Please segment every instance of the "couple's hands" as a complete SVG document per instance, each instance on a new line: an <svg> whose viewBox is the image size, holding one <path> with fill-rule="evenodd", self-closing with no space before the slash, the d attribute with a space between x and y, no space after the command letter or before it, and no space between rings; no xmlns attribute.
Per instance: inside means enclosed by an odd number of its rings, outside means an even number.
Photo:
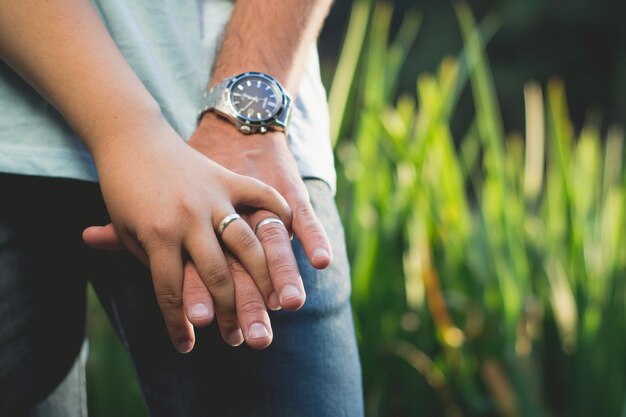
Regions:
<svg viewBox="0 0 626 417"><path fill-rule="evenodd" d="M188 211L196 215L195 209L202 211L199 205L180 213L154 210L160 214L158 230L138 238L125 224L134 224L141 219L118 220L111 210L107 189L108 177L112 177L110 189L118 190L115 182L124 181L125 174L118 173L101 178L105 199L118 233L110 226L88 228L83 236L88 245L102 249L120 249L120 241L132 252L150 266L158 298L172 341L180 352L190 351L194 343L192 325L207 326L215 314L224 340L231 345L240 344L244 338L251 347L262 348L271 343L272 331L265 306L295 310L304 303L305 294L286 228L276 223L269 223L260 228L256 237L243 221L236 221L226 229L222 238L227 247L224 255L213 237L200 242L207 228L193 222L184 224L196 245L204 246L212 256L191 253L181 238L182 229L172 235L160 229L174 230L175 216L187 217ZM188 143L206 156L235 172L257 178L274 187L259 188L248 186L240 187L252 179L231 174L239 181L233 181L221 171L216 178L195 177L194 185L206 180L203 191L191 191L186 183L189 178L177 178L178 184L174 189L191 198L192 194L211 195L214 205L230 195L233 208L241 204L268 209L253 211L243 217L252 228L265 218L280 216L289 225L282 199L276 197L275 188L282 193L293 210L293 230L300 240L312 265L317 268L325 268L330 264L332 251L324 230L314 214L294 160L289 151L283 134L275 133L252 137L242 135L231 126L209 113ZM180 162L193 177L194 164L184 162L191 155L188 151L173 156L173 149L164 153ZM181 245L173 242L183 243L192 260L185 265L181 292L182 260L180 256ZM228 212L223 206L218 216L209 214L214 228ZM146 248L146 240L151 241L152 253L163 255L153 260ZM156 176L170 177L162 168ZM146 172L144 177L151 178L155 173ZM258 192L267 193L260 201ZM195 159L199 155L189 148ZM211 276L218 276L217 285ZM155 207L164 202L154 201Z"/></svg>
<svg viewBox="0 0 626 417"><path fill-rule="evenodd" d="M179 350L187 351L193 346L193 329L184 312L183 261L189 257L202 283L209 290L222 335L233 344L242 339L242 331L250 336L254 327L245 328L246 294L235 298L242 290L237 276L251 276L257 293L265 305L270 303L269 285L272 269L287 269L284 265L295 266L292 253L283 255L270 249L270 243L284 242L276 233L261 237L265 251L245 222L236 222L227 229L222 241L242 266L232 262L230 266L214 230L222 218L243 206L263 208L277 214L290 226L291 211L276 189L282 193L293 210L293 228L314 267L326 267L331 261L330 246L310 207L306 192L281 134L241 138L234 128L208 140L199 128L191 143L205 154L246 177L235 174L212 162L185 144L162 118L159 106L126 61L90 2L75 0L44 2L33 0L1 0L0 5L0 59L6 62L56 108L82 140L95 159L108 211L115 227L85 231L86 241L104 235L104 245L119 239L126 248L151 267L157 297L171 338ZM275 74L292 93L296 92L306 53L313 44L331 1L268 0L263 2L236 2L212 74L217 79L253 68ZM268 213L257 212L247 219L253 224ZM284 283L274 282L279 295L288 286ZM241 59L240 44L248 46L245 60ZM202 126L214 119L206 116ZM257 177L273 188L249 177Z"/></svg>
<svg viewBox="0 0 626 417"><path fill-rule="evenodd" d="M293 212L293 231L300 241L312 266L318 269L327 268L332 261L332 249L323 227L316 216L310 202L308 192L302 180L296 163L288 147L286 135L280 132L252 135L242 135L230 124L222 119L214 113L210 112L204 115L196 131L189 141L189 145L212 160L234 172L258 179L276 189L286 200ZM260 219L267 216L258 212L254 219Z"/></svg>
<svg viewBox="0 0 626 417"><path fill-rule="evenodd" d="M183 309L183 267L185 258L189 257L201 281L212 296L212 302L223 339L234 346L243 342L242 329L248 337L253 328L240 329L239 311L250 311L253 303L261 305L269 304L269 299L273 288L264 252L253 231L246 222L236 221L227 227L222 236L223 249L215 232L221 220L227 215L247 208L265 208L277 214L289 228L291 218L291 210L285 200L271 187L255 179L236 174L213 162L185 144L164 120L163 121L137 132L130 131L98 147L93 153L98 170L103 194L117 237L127 249L149 266L152 273L157 300L162 311L170 337L178 350L184 353L192 349L194 341L193 329ZM234 284L225 250L232 253L254 280L257 297L248 299L245 306L235 305L235 290L251 287L248 282ZM266 327L267 341L271 341L271 329ZM262 317L256 322L269 323L267 318ZM194 284L192 279L185 289Z"/></svg>

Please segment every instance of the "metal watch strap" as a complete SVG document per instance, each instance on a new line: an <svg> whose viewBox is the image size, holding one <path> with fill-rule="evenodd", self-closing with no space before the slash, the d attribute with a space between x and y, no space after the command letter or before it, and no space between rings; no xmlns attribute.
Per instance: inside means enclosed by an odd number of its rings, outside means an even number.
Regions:
<svg viewBox="0 0 626 417"><path fill-rule="evenodd" d="M292 100L290 96L284 93L285 103L284 107L282 111L274 121L274 125L278 126L282 129L286 130L289 122L292 110Z"/></svg>
<svg viewBox="0 0 626 417"><path fill-rule="evenodd" d="M211 88L206 90L203 96L204 102L204 106L200 112L198 116L198 121L209 111L216 109L221 110L225 102L225 96L226 86L230 79L226 79Z"/></svg>

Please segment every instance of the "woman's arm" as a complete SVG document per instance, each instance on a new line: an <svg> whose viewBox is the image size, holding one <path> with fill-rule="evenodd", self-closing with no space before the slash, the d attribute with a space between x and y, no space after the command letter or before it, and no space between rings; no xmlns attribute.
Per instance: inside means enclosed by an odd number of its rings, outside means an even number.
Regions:
<svg viewBox="0 0 626 417"><path fill-rule="evenodd" d="M120 239L128 249L150 266L156 293L171 338L178 351L190 351L194 343L193 328L185 316L182 303L183 254L189 254L202 280L213 296L216 314L224 339L233 346L243 341L237 318L232 278L215 230L223 218L240 206L262 207L280 215L286 223L290 221L290 208L274 189L250 178L235 174L214 163L185 144L161 115L159 107L127 64L88 0L1 0L0 5L0 58L6 62L55 106L85 143L96 163L107 208ZM263 252L254 234L244 222L235 222L224 231L222 240L258 282L270 282ZM266 303L272 290L268 285L260 289ZM269 328L269 319L265 313L263 324ZM271 340L271 330L267 339L265 345Z"/></svg>
<svg viewBox="0 0 626 417"><path fill-rule="evenodd" d="M99 148L133 129L137 129L160 121L161 116L159 107L129 66L107 32L89 1L81 0L3 0L0 4L0 57L56 107L96 158Z"/></svg>

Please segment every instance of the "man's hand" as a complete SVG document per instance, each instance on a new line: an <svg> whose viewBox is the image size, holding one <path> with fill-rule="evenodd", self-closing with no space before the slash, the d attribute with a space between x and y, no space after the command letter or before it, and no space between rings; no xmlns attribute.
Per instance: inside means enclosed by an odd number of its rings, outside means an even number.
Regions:
<svg viewBox="0 0 626 417"><path fill-rule="evenodd" d="M188 144L212 160L237 173L256 178L276 189L286 200L293 212L293 232L300 241L312 266L319 269L327 268L332 260L332 249L323 227L317 218L311 205L306 188L301 178L295 161L288 148L286 137L283 133L273 132L262 135L243 135L236 128L212 113L207 113L202 119L197 129ZM257 235L265 250L267 263L275 290L278 295L281 307L290 310L298 308L304 303L305 293L286 230L278 224L267 224L258 230ZM263 219L276 216L266 211L258 211L248 216L249 223L254 229Z"/></svg>
<svg viewBox="0 0 626 417"><path fill-rule="evenodd" d="M301 178L295 161L288 147L286 134L278 132L270 132L265 134L249 135L242 134L232 125L215 114L210 112L205 114L195 132L188 142L190 146L219 164L237 173L256 178L276 189L287 201L293 212L293 231L301 242L312 266L318 269L323 269L329 266L332 260L332 249L323 227L318 220L311 205L307 190ZM253 216L253 220L266 218L268 214L258 213Z"/></svg>
<svg viewBox="0 0 626 417"><path fill-rule="evenodd" d="M227 77L250 71L260 71L275 77L294 100L297 96L309 51L315 44L319 32L333 0L266 0L262 2L251 0L238 0L235 4L224 38L211 75L209 86L215 86ZM243 135L231 125L212 113L206 113L189 142L191 146L218 163L238 173L256 178L276 188L290 204L294 214L293 231L301 242L312 266L319 268L326 268L332 260L330 243L310 204L307 190L302 181L295 161L288 148L286 137L283 133L272 132L262 135ZM268 214L258 213L251 219L253 224ZM282 284L274 282L280 294ZM267 260L272 269L271 255Z"/></svg>

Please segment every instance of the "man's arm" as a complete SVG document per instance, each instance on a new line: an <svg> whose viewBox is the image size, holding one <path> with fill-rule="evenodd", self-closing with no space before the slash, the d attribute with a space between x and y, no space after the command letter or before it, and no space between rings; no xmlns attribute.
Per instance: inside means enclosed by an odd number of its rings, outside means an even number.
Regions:
<svg viewBox="0 0 626 417"><path fill-rule="evenodd" d="M262 71L278 79L292 97L296 95L309 52L314 45L323 22L332 4L332 0L267 0L263 1L247 0L237 0L210 80L211 87L227 77L248 71ZM289 203L293 211L293 231L302 244L311 264L317 268L326 268L332 260L330 243L310 204L308 193L301 179L297 165L288 148L286 137L283 133L271 132L264 135L244 135L215 114L210 112L205 114L189 143L194 147L217 162L236 172L255 177L277 189ZM298 273L295 260L271 256L272 247L267 245L269 267L274 279L274 286L280 294L291 280L287 277ZM287 295L281 297L281 306L293 309L304 301L304 289L300 286L300 296L287 303L282 302ZM257 213L253 223L267 217L268 213ZM320 132L320 140L324 140L325 132Z"/></svg>
<svg viewBox="0 0 626 417"><path fill-rule="evenodd" d="M150 265L157 297L172 341L180 352L189 352L194 341L192 325L186 319L182 304L183 278L183 253L189 254L203 282L211 292L224 339L233 345L243 341L235 307L234 286L230 272L215 231L223 217L235 211L234 206L263 207L280 215L286 222L290 222L290 209L275 190L255 180L237 175L216 164L186 145L162 117L159 107L127 64L88 0L1 0L0 5L0 58L6 62L54 105L83 140L94 157L107 207L120 239L129 250ZM270 281L263 252L253 232L241 222L236 222L223 233L222 240L254 277ZM266 316L264 323L269 327L269 320ZM267 291L263 294L267 303Z"/></svg>
<svg viewBox="0 0 626 417"><path fill-rule="evenodd" d="M296 94L310 48L316 43L319 32L332 4L332 0L266 0L262 1L252 0L237 0L219 53L211 77L210 86L214 85L229 76L252 70L268 73L280 81L293 98Z"/></svg>

